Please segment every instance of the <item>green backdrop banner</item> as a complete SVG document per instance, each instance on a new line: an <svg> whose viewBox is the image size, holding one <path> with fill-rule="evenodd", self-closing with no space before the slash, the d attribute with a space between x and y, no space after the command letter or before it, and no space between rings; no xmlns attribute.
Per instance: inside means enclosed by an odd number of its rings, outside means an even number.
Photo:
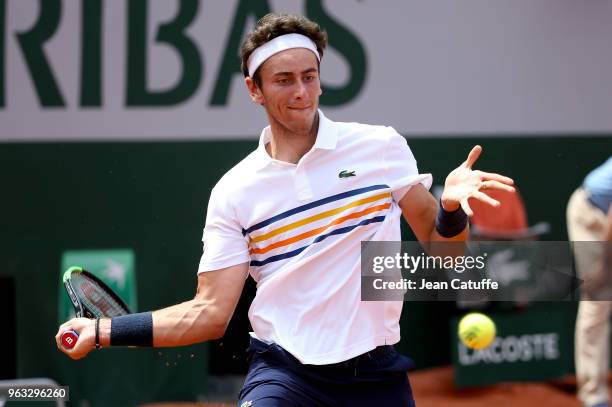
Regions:
<svg viewBox="0 0 612 407"><path fill-rule="evenodd" d="M575 304L569 303L547 303L506 312L486 312L496 323L497 336L494 342L487 348L480 350L469 349L459 340L457 335L451 335L451 343L455 376L455 383L459 386L479 386L506 381L530 381L557 378L571 372L573 361L572 339L573 335L572 322L569 317ZM451 320L451 332L457 332L458 318Z"/></svg>

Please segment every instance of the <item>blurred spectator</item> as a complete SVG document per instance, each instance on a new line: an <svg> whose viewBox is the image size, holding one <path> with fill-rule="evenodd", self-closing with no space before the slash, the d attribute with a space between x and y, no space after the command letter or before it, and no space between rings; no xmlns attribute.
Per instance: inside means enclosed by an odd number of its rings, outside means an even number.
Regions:
<svg viewBox="0 0 612 407"><path fill-rule="evenodd" d="M585 280L577 315L575 338L575 359L578 390L578 396L584 406L609 406L608 382L609 359L609 343L611 296L605 294L609 286L610 256L609 243L612 239L612 160L612 155L606 162L588 174L583 183L571 196L567 209L567 223L569 239L574 242L574 247L576 267L579 277ZM594 242L606 242L600 244Z"/></svg>

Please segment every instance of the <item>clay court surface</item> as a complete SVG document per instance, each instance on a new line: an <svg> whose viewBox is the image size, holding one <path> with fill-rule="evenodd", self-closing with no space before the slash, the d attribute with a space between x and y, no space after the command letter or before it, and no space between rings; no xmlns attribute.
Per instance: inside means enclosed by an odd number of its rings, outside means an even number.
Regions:
<svg viewBox="0 0 612 407"><path fill-rule="evenodd" d="M544 406L567 407L581 407L575 396L575 380L571 377L554 382L506 383L480 388L456 389L453 382L453 372L451 367L441 367L411 373L410 377L418 407L481 407L488 406L503 407L507 406L520 407L539 407ZM157 403L145 405L149 407L217 407L235 406L237 404L221 403Z"/></svg>

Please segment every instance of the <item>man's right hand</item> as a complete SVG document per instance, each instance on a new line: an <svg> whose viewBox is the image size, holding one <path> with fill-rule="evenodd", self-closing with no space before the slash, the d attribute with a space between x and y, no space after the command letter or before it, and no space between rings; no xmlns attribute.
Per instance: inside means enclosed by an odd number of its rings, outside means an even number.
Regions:
<svg viewBox="0 0 612 407"><path fill-rule="evenodd" d="M55 337L57 347L71 358L77 360L85 357L91 350L95 348L95 320L84 318L75 318L66 322L60 326ZM71 330L76 331L79 336L75 346L71 349L66 349L61 342L61 337L63 333Z"/></svg>

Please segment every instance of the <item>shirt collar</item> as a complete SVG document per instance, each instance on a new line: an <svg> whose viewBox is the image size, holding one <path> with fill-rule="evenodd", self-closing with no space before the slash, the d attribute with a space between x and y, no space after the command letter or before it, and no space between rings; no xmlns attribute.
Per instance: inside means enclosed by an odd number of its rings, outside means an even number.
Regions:
<svg viewBox="0 0 612 407"><path fill-rule="evenodd" d="M329 119L323 114L321 110L318 110L319 119L319 123L317 135L315 142L312 148L317 149L334 150L336 147L338 139L338 131L334 122ZM270 141L272 136L271 127L267 126L261 132L257 149L258 161L263 166L275 160L269 156L265 146Z"/></svg>
<svg viewBox="0 0 612 407"><path fill-rule="evenodd" d="M338 131L336 127L334 122L330 120L318 109L319 117L319 126L316 140L313 148L318 149L334 150L336 148L338 137Z"/></svg>

